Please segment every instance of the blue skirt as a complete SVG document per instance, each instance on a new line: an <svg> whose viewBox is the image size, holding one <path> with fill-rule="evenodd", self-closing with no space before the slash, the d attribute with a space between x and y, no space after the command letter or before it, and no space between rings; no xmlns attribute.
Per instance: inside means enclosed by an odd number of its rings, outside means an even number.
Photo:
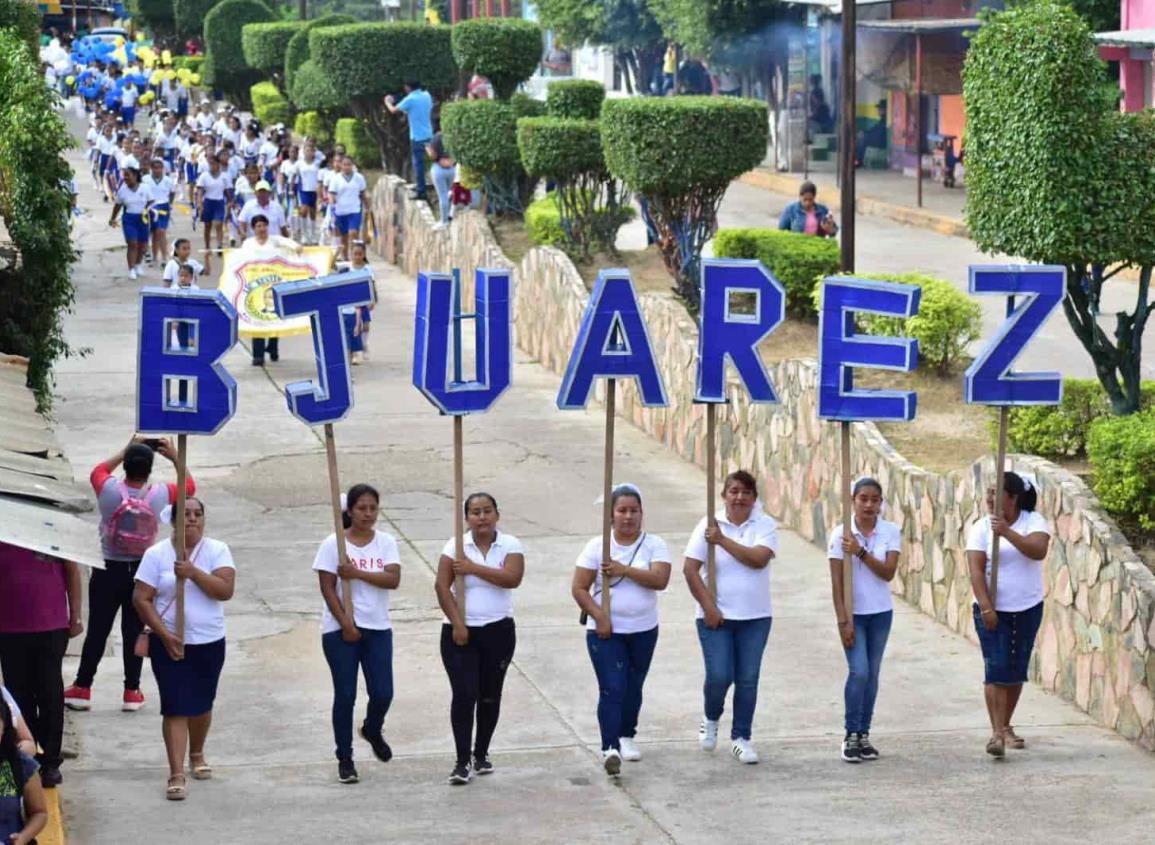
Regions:
<svg viewBox="0 0 1155 845"><path fill-rule="evenodd" d="M193 717L202 715L212 710L226 653L225 638L202 645L185 645L183 660L173 661L167 652L160 638L155 634L149 634L149 653L155 678L159 689L162 716Z"/></svg>
<svg viewBox="0 0 1155 845"><path fill-rule="evenodd" d="M988 631L983 623L982 613L977 603L973 605L974 624L984 659L984 683L989 685L1012 686L1027 682L1030 658L1043 613L1043 601L1034 606L1019 612L997 611L998 625L994 631Z"/></svg>

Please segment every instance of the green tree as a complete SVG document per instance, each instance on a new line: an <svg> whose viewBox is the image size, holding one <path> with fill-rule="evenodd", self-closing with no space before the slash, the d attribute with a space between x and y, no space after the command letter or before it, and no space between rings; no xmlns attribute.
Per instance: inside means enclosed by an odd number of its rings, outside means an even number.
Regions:
<svg viewBox="0 0 1155 845"><path fill-rule="evenodd" d="M284 89L288 92L292 92L294 75L298 68L310 59L309 46L309 33L314 29L322 27L357 23L355 19L347 15L332 14L316 18L303 23L290 39L286 47L284 57Z"/></svg>
<svg viewBox="0 0 1155 845"><path fill-rule="evenodd" d="M665 37L657 20L651 12L648 0L537 0L538 14L542 26L550 30L569 47L576 48L587 42L605 45L611 48L619 65L627 70L626 77L627 90L631 93L645 93L660 64L665 47Z"/></svg>
<svg viewBox="0 0 1155 845"><path fill-rule="evenodd" d="M205 82L223 91L230 100L243 108L249 108L250 87L263 79L261 72L250 67L245 60L242 43L242 32L246 24L275 21L275 14L260 0L224 0L207 14L204 24L204 33L206 52L204 67Z"/></svg>
<svg viewBox="0 0 1155 845"><path fill-rule="evenodd" d="M38 55L40 28L41 19L36 5L25 0L0 0L0 29L7 28L12 28L18 33L20 40L24 42L33 56Z"/></svg>
<svg viewBox="0 0 1155 845"><path fill-rule="evenodd" d="M144 24L156 36L164 36L172 33L175 28L175 16L173 0L130 0L129 9L135 22Z"/></svg>
<svg viewBox="0 0 1155 845"><path fill-rule="evenodd" d="M757 35L783 13L785 4L777 0L646 0L666 35L695 54L706 57L712 54L720 41L729 41L746 36Z"/></svg>
<svg viewBox="0 0 1155 845"><path fill-rule="evenodd" d="M499 99L508 100L520 84L532 76L541 60L543 47L542 29L534 22L511 18L479 18L462 21L452 27L452 47L454 59L462 71L468 74L476 73L488 78L494 87L495 96Z"/></svg>
<svg viewBox="0 0 1155 845"><path fill-rule="evenodd" d="M223 0L173 0L173 16L177 33L182 37L198 36L202 35L205 20L211 10Z"/></svg>
<svg viewBox="0 0 1155 845"><path fill-rule="evenodd" d="M1115 414L1129 414L1139 409L1142 341L1151 306L1148 295L1155 253L1155 121L1151 113L1121 114L1114 110L1117 92L1108 84L1087 24L1069 7L1049 0L1041 0L991 16L973 37L964 68L964 94L968 119L967 135L968 227L981 249L1067 267L1064 312L1076 336L1090 356ZM1139 268L1135 307L1114 315L1113 339L1100 321L1099 306L1104 285L1126 267Z"/></svg>

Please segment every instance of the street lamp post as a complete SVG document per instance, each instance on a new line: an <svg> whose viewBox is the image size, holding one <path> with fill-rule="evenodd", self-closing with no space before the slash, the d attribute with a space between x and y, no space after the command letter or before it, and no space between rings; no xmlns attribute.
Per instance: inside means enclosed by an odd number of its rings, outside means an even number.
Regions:
<svg viewBox="0 0 1155 845"><path fill-rule="evenodd" d="M843 272L853 272L855 263L855 150L856 70L856 0L843 0L842 19L841 69L840 92L841 96L840 115L839 161L840 169L840 203L842 211L841 242L841 268Z"/></svg>

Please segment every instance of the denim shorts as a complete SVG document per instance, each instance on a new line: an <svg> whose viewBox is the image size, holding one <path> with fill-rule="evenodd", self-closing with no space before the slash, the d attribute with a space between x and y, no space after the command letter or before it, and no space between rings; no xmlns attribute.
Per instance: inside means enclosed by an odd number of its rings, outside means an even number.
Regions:
<svg viewBox="0 0 1155 845"><path fill-rule="evenodd" d="M984 683L996 685L1018 685L1027 682L1029 662L1035 639L1042 620L1043 602L1039 603L1033 607L1017 612L997 611L998 625L994 631L988 631L984 625L981 611L977 603L973 605L974 624L984 658L985 672Z"/></svg>

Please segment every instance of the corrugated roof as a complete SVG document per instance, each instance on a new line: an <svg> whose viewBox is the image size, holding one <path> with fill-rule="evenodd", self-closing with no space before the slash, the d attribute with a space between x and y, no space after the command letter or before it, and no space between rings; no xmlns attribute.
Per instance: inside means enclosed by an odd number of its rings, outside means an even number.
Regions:
<svg viewBox="0 0 1155 845"><path fill-rule="evenodd" d="M1098 44L1105 46L1134 47L1155 47L1155 29L1151 28L1137 29L1096 33L1093 37Z"/></svg>
<svg viewBox="0 0 1155 845"><path fill-rule="evenodd" d="M923 19L901 19L860 21L856 24L859 28L898 33L924 34L960 31L981 27L981 21L976 18L925 18Z"/></svg>

